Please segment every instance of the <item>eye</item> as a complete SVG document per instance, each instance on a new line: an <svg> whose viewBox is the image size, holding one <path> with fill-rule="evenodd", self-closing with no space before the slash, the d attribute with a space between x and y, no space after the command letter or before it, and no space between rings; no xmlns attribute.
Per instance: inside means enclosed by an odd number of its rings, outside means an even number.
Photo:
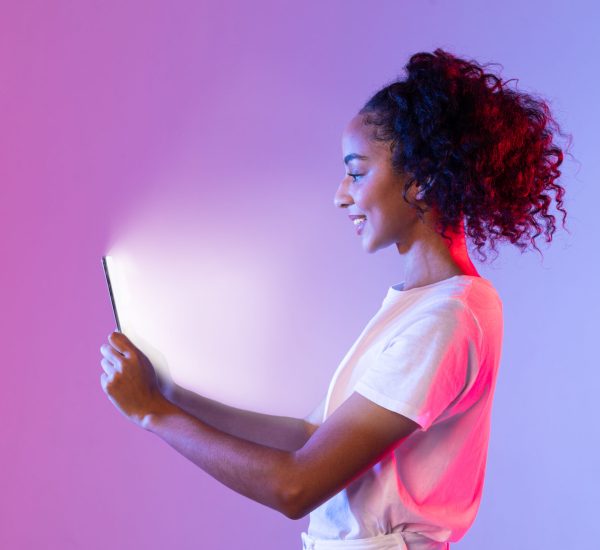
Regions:
<svg viewBox="0 0 600 550"><path fill-rule="evenodd" d="M347 173L348 176L352 177L355 183L357 178L362 176L362 174L357 174Z"/></svg>

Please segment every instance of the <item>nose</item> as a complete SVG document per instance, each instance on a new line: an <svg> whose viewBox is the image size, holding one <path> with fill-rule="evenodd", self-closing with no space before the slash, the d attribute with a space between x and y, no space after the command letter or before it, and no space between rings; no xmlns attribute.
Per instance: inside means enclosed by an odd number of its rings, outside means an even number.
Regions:
<svg viewBox="0 0 600 550"><path fill-rule="evenodd" d="M344 184L345 178L340 184L334 196L334 206L342 208L347 208L353 201L349 194L348 194Z"/></svg>

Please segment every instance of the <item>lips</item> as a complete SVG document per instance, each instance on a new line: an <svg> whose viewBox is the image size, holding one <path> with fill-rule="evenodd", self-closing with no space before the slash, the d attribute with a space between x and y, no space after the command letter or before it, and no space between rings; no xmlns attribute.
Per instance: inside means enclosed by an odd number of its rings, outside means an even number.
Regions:
<svg viewBox="0 0 600 550"><path fill-rule="evenodd" d="M354 226L358 226L360 223L359 219L363 221L366 220L366 216L362 215L349 215L349 217L353 222L356 225Z"/></svg>
<svg viewBox="0 0 600 550"><path fill-rule="evenodd" d="M356 229L357 234L359 235L361 234L366 223L366 216L362 215L349 215L350 218L353 222Z"/></svg>

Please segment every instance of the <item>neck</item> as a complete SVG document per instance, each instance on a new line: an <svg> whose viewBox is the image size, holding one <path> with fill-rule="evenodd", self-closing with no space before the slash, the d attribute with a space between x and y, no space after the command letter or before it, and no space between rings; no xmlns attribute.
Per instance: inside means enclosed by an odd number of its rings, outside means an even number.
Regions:
<svg viewBox="0 0 600 550"><path fill-rule="evenodd" d="M436 232L429 223L418 223L411 243L403 244L397 243L398 252L405 260L404 290L434 283L456 275L463 275L480 276L468 255L463 227L458 231L446 230L446 234L452 238L451 243Z"/></svg>

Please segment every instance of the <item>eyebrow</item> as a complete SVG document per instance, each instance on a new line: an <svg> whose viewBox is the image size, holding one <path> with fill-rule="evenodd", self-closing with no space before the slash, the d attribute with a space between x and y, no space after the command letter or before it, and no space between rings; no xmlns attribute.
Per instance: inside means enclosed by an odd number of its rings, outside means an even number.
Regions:
<svg viewBox="0 0 600 550"><path fill-rule="evenodd" d="M362 160L366 160L369 158L366 156L354 153L352 153L347 155L344 158L344 164L348 164L351 160L357 159Z"/></svg>

